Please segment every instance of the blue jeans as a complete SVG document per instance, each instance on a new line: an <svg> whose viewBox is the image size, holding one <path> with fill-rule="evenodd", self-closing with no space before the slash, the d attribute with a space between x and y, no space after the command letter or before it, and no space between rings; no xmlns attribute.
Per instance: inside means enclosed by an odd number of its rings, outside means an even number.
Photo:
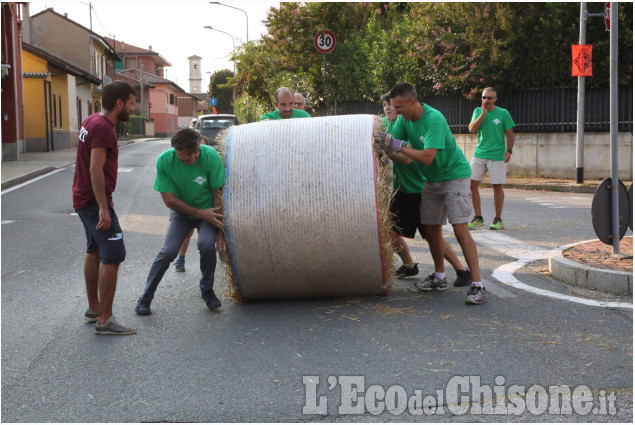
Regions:
<svg viewBox="0 0 635 425"><path fill-rule="evenodd" d="M151 302L162 278L172 262L177 256L181 245L192 228L196 228L198 232L198 239L197 244L200 255L200 267L202 275L200 282L201 297L205 300L213 290L214 276L216 265L216 242L217 228L209 222L199 219L190 219L186 216L171 209L169 223L164 244L152 263L143 293L139 300Z"/></svg>

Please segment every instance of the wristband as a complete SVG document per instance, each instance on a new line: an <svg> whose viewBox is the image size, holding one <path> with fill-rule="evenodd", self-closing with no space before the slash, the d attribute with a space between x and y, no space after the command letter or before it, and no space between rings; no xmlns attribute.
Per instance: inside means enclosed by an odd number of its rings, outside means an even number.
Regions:
<svg viewBox="0 0 635 425"><path fill-rule="evenodd" d="M507 151L508 152L511 154L514 153L511 151L513 150L508 148Z"/></svg>

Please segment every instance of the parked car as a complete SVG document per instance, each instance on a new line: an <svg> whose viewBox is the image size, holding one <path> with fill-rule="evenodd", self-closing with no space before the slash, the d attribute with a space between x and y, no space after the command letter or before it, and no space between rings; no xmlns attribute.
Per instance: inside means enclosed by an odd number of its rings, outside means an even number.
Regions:
<svg viewBox="0 0 635 425"><path fill-rule="evenodd" d="M205 115L199 116L195 126L196 131L201 135L206 144L211 145L216 145L218 142L218 134L225 129L238 124L238 122L235 115L223 114L212 114L210 115Z"/></svg>

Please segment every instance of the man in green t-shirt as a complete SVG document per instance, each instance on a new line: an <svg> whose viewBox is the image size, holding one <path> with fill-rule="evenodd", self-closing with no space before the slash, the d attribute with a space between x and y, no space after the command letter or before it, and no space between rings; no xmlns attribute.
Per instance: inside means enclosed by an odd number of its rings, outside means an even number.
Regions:
<svg viewBox="0 0 635 425"><path fill-rule="evenodd" d="M200 143L200 135L192 129L186 128L178 131L171 139L172 148L162 153L157 159L154 189L160 193L164 203L170 210L170 218L164 244L152 263L144 290L135 307L136 314L147 315L151 314L150 305L161 279L177 255L182 244L189 232L195 228L199 231L197 244L200 254L200 267L202 274L200 282L201 295L207 306L212 311L221 307L221 303L213 291L214 275L216 264L216 247L220 253L227 249L222 212L222 188L225 181L225 171L223 162L216 150L209 146Z"/></svg>
<svg viewBox="0 0 635 425"><path fill-rule="evenodd" d="M377 135L377 140L387 153L398 152L419 163L425 182L421 196L421 221L424 225L435 268L435 272L423 280L415 282L415 289L422 291L439 290L447 290L447 280L445 276L442 225L449 221L453 227L455 236L461 247L473 280L465 301L468 304L480 304L486 301L486 291L481 281L477 250L468 228L468 224L472 207L470 192L471 169L469 163L457 145L444 117L440 112L429 106L418 102L415 88L407 83L399 83L390 92L391 104L400 115L392 129L392 135L383 133ZM409 141L410 147L403 141Z"/></svg>
<svg viewBox="0 0 635 425"><path fill-rule="evenodd" d="M298 109L294 109L295 99L293 91L285 87L280 87L274 94L274 104L277 108L276 110L262 115L260 121L285 119L294 118L310 118L310 115L305 111Z"/></svg>
<svg viewBox="0 0 635 425"><path fill-rule="evenodd" d="M479 189L480 183L488 172L494 195L495 217L489 229L498 230L503 229L503 222L501 218L504 200L503 185L506 181L506 166L510 159L514 144L514 136L513 129L515 125L508 111L496 106L497 94L495 88L489 87L482 92L482 106L475 109L468 128L470 133L477 133L478 142L471 163L472 170L471 183L471 189L475 217L468 225L471 230L481 227L485 222L482 216ZM507 135L507 143L504 142Z"/></svg>
<svg viewBox="0 0 635 425"><path fill-rule="evenodd" d="M421 193L425 180L421 173L421 164L399 153L392 152L387 157L393 161L393 184L394 194L391 198L390 210L394 217L395 223L392 234L393 241L397 254L403 262L396 272L398 278L413 276L419 275L418 264L413 261L408 245L403 238L414 239L417 229L423 239L427 240L424 227L421 223L420 216ZM472 283L470 271L464 268L451 246L443 239L444 251L444 257L454 268L456 272L456 279L453 286L466 286ZM382 96L383 109L385 114L384 123L387 133L391 133L398 116L391 104L389 93Z"/></svg>

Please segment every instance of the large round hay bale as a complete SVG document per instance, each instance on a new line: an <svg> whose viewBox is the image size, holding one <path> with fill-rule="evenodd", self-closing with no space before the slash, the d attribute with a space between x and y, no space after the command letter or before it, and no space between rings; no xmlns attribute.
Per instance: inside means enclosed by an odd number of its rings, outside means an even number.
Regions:
<svg viewBox="0 0 635 425"><path fill-rule="evenodd" d="M370 114L304 119L292 119L254 123L232 127L225 139L226 183L224 190L224 203L231 272L240 296L245 300L374 295L385 292L391 279L392 252L389 243L390 220L387 212L391 179L382 178L372 146L375 117Z"/></svg>

